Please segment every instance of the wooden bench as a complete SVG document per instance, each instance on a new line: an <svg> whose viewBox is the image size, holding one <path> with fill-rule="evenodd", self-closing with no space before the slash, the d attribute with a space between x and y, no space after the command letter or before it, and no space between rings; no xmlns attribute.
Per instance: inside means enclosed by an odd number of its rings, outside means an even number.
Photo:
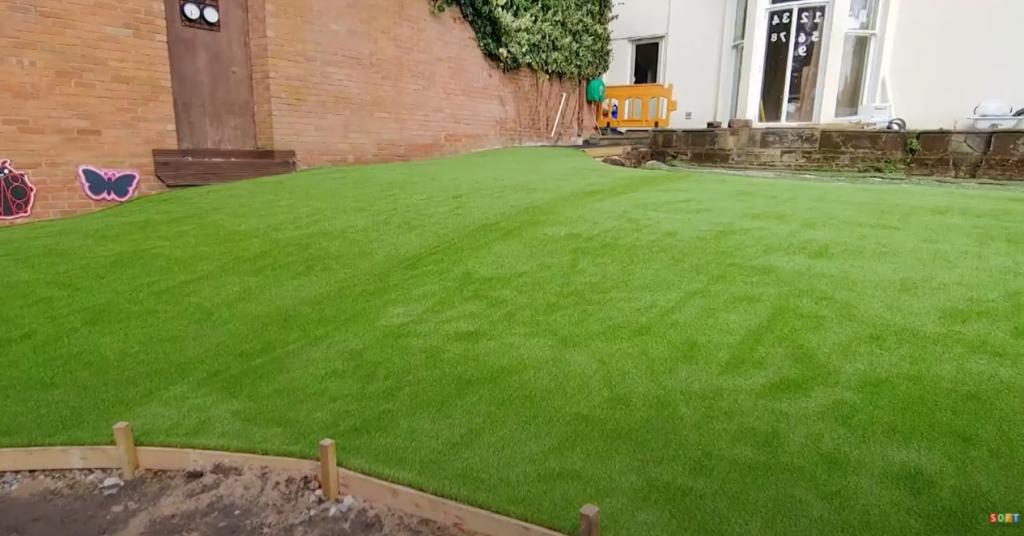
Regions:
<svg viewBox="0 0 1024 536"><path fill-rule="evenodd" d="M168 150L157 149L153 151L155 173L162 182L172 187L204 185L291 173L296 170L296 156L294 151L254 150L220 150L214 149Z"/></svg>

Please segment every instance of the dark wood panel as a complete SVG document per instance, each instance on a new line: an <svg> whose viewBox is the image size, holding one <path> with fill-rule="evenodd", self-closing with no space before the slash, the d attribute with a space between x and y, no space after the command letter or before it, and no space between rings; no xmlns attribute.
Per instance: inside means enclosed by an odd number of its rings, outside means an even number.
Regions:
<svg viewBox="0 0 1024 536"><path fill-rule="evenodd" d="M248 161L236 160L232 161L217 162L195 161L167 163L159 163L159 172L192 173L198 175L214 175L248 173L277 172L289 172L294 171L293 165L288 162L264 161Z"/></svg>
<svg viewBox="0 0 1024 536"><path fill-rule="evenodd" d="M153 151L154 159L162 161L194 159L215 160L296 160L296 153L292 150L229 150L207 149L175 150L157 149Z"/></svg>
<svg viewBox="0 0 1024 536"><path fill-rule="evenodd" d="M221 14L220 33L182 26L179 0L164 0L167 23L167 36L179 148L252 149L256 149L255 118L248 47L248 23L247 2L240 0L222 1L219 6Z"/></svg>
<svg viewBox="0 0 1024 536"><path fill-rule="evenodd" d="M205 186L246 180L250 180L261 177L268 177L276 175L283 175L286 173L278 173L276 174L263 174L257 177L241 175L237 176L227 176L215 178L205 178L187 174L173 174L165 175L167 179L163 179L167 186L175 188L181 187L198 186Z"/></svg>
<svg viewBox="0 0 1024 536"><path fill-rule="evenodd" d="M167 186L174 188L207 186L216 184L220 184L254 179L259 177L237 176L239 177L223 177L216 180L203 180L190 175L173 175L168 175L164 181ZM267 177L272 175L263 175Z"/></svg>
<svg viewBox="0 0 1024 536"><path fill-rule="evenodd" d="M285 165L271 168L254 168L204 173L193 170L170 170L162 169L157 172L158 177L169 186L188 186L213 184L287 174L295 171Z"/></svg>
<svg viewBox="0 0 1024 536"><path fill-rule="evenodd" d="M228 176L244 176L254 177L267 176L276 174L287 173L294 171L291 167L285 163L261 166L249 165L245 162L241 162L233 167L227 167L215 168L198 165L194 166L161 166L161 173L186 174L194 175L198 177L203 176L213 177Z"/></svg>
<svg viewBox="0 0 1024 536"><path fill-rule="evenodd" d="M209 150L195 151L154 150L154 164L156 175L168 186L195 186L292 173L297 169L294 151L242 151L238 150L218 151Z"/></svg>

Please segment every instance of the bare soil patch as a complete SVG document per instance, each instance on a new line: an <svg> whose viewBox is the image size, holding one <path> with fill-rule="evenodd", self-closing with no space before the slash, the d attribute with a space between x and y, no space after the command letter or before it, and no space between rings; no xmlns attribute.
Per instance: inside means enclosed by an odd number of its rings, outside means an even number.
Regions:
<svg viewBox="0 0 1024 536"><path fill-rule="evenodd" d="M439 524L348 496L336 501L324 501L318 490L319 485L312 476L259 468L245 468L222 465L208 471L172 472L143 472L134 480L122 482L110 471L82 471L11 473L0 475L0 536L220 536L243 535L353 536L450 536L454 533Z"/></svg>

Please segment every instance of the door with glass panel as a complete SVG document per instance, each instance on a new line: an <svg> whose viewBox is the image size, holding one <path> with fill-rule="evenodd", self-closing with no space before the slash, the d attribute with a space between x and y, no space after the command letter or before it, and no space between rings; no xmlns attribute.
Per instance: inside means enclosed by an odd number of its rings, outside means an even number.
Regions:
<svg viewBox="0 0 1024 536"><path fill-rule="evenodd" d="M822 78L822 62L827 35L828 2L817 2L786 0L773 0L772 5L767 11L766 51L762 78L759 120L763 123L803 123L816 121L821 104L819 82Z"/></svg>

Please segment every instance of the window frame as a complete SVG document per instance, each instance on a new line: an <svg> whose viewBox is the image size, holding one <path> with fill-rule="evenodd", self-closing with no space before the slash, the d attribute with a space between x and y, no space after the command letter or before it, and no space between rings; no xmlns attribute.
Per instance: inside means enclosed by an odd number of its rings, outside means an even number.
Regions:
<svg viewBox="0 0 1024 536"><path fill-rule="evenodd" d="M848 19L851 0L794 0L772 5L770 0L749 0L744 46L737 117L750 120L756 125L770 128L823 123L856 121L856 117L840 118L836 116L844 46L848 35L862 34L872 36L865 80L861 96L861 105L879 102L891 102L892 94L885 94L891 60L891 43L897 24L898 0L878 0L874 15L873 29L851 31ZM819 77L817 94L821 96L812 121L805 123L769 123L760 121L759 107L765 67L766 39L769 23L766 13L772 9L800 7L815 4L827 4L826 36L821 67L824 75ZM739 43L732 35L736 4L730 0L727 4L720 50L719 86L718 115L720 120L726 120L731 108L732 72L734 45Z"/></svg>
<svg viewBox="0 0 1024 536"><path fill-rule="evenodd" d="M863 80L863 86L861 92L860 100L857 104L857 112L850 116L838 116L838 99L834 104L834 120L844 122L857 120L860 116L860 109L867 104L872 104L876 100L878 83L880 76L879 50L884 28L883 27L884 21L889 17L882 17L889 12L889 0L877 0L873 14L874 18L869 29L848 29L843 33L842 40L844 49L847 37L869 37L868 57L864 67ZM836 67L841 74L843 67L841 63Z"/></svg>
<svg viewBox="0 0 1024 536"><path fill-rule="evenodd" d="M824 91L829 64L830 52L834 44L833 28L837 10L835 0L786 0L780 3L766 2L757 15L765 23L761 26L762 31L756 32L765 42L760 43L756 52L757 70L756 77L752 71L750 93L756 92L756 106L753 119L754 124L761 127L778 128L820 124L826 108L832 106L834 112L834 103L829 103ZM802 8L809 8L825 6L825 16L822 26L823 30L821 56L818 61L820 66L815 93L814 113L811 121L787 121L786 106L783 106L782 116L779 121L761 121L760 109L766 62L766 40L770 23L770 12L784 10L793 13L791 24L790 37L796 31L797 15ZM787 73L783 96L785 103L790 91L791 73L795 40L791 38L789 44L789 53L787 57Z"/></svg>
<svg viewBox="0 0 1024 536"><path fill-rule="evenodd" d="M741 91L744 74L744 57L748 32L747 27L750 21L750 10L754 3L749 0L733 0L732 34L731 43L728 49L731 58L729 67L727 71L729 83L727 120L739 116L740 106L742 98ZM742 31L742 35L737 36L737 31Z"/></svg>
<svg viewBox="0 0 1024 536"><path fill-rule="evenodd" d="M636 49L638 45L658 43L658 73L656 81L654 83L663 85L665 77L665 65L666 49L665 51L666 35L629 39L631 55L629 66L630 70L629 75L630 85L637 85L633 78L636 71Z"/></svg>

